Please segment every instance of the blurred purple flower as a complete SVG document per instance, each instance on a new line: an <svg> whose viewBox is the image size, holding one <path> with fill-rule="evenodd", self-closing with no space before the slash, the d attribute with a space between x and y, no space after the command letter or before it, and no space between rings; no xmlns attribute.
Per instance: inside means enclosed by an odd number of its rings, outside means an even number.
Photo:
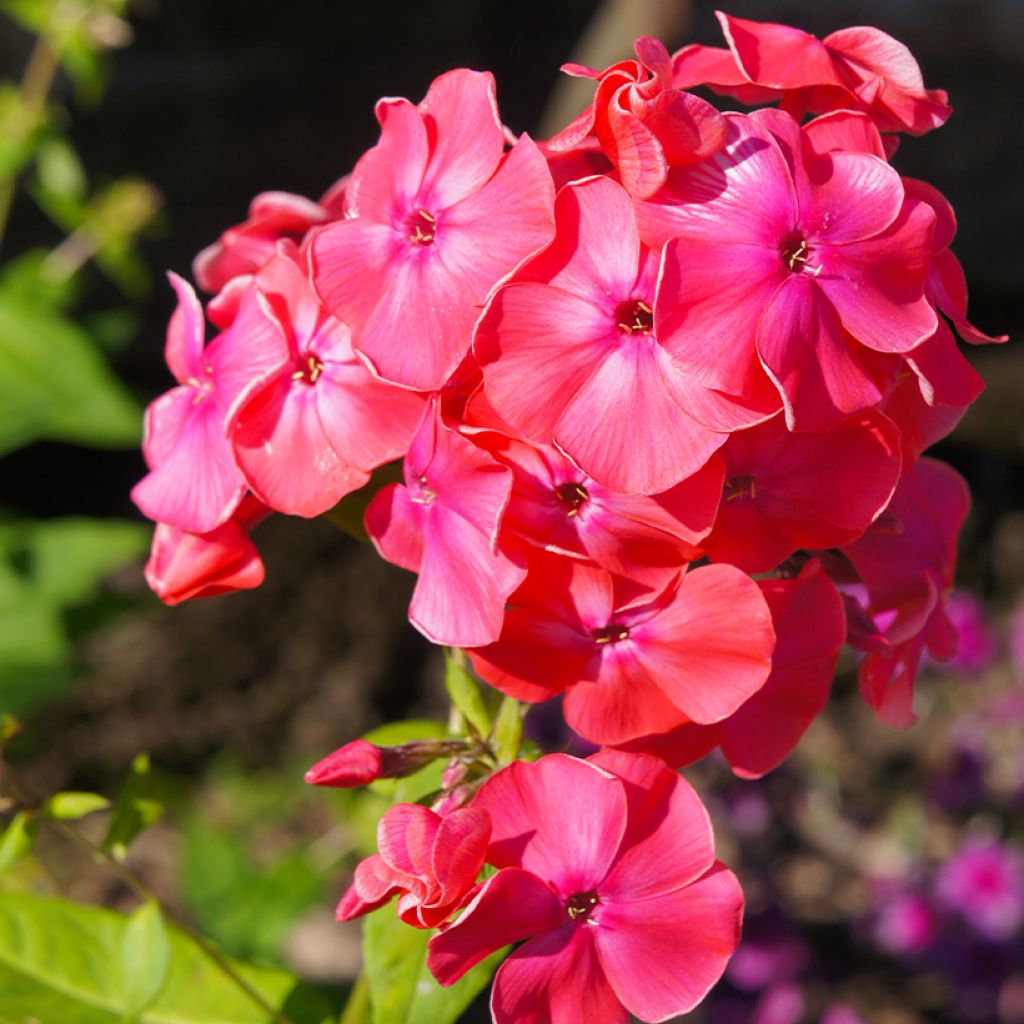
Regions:
<svg viewBox="0 0 1024 1024"><path fill-rule="evenodd" d="M826 1009L820 1020L820 1024L867 1024L852 1008L844 1004L834 1004Z"/></svg>
<svg viewBox="0 0 1024 1024"><path fill-rule="evenodd" d="M804 998L799 986L791 982L773 984L762 996L755 1007L750 1024L797 1024L803 1017L805 1006Z"/></svg>
<svg viewBox="0 0 1024 1024"><path fill-rule="evenodd" d="M957 852L939 871L936 880L936 894L945 905L959 912L979 934L997 941L1010 938L1024 922L1024 854L1015 848L995 841L975 838L966 841Z"/></svg>
<svg viewBox="0 0 1024 1024"><path fill-rule="evenodd" d="M922 894L912 891L897 892L884 900L878 908L872 931L876 943L887 952L898 955L916 954L928 948L935 940L938 930L936 916L929 902Z"/></svg>
<svg viewBox="0 0 1024 1024"><path fill-rule="evenodd" d="M995 635L988 623L985 604L975 592L964 589L955 589L948 599L947 613L957 635L958 643L957 651L953 658L941 663L928 660L930 667L948 670L955 670L972 675L980 674L992 664L997 654L997 643ZM1024 631L1024 619L1020 627ZM1024 645L1021 652L1024 657Z"/></svg>
<svg viewBox="0 0 1024 1024"><path fill-rule="evenodd" d="M771 823L772 817L772 809L764 795L754 783L748 783L738 790L728 796L728 813L735 831L741 836L751 837L763 834Z"/></svg>
<svg viewBox="0 0 1024 1024"><path fill-rule="evenodd" d="M726 976L730 983L742 991L755 992L765 989L771 984L791 980L800 975L810 961L807 948L779 914L770 912L746 921L742 940L727 969Z"/></svg>

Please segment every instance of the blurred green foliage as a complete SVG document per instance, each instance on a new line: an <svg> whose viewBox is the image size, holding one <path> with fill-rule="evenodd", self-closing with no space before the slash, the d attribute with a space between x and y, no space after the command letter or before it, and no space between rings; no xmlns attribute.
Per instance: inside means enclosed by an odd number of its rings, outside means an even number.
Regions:
<svg viewBox="0 0 1024 1024"><path fill-rule="evenodd" d="M137 239L159 210L160 196L150 184L127 176L93 187L66 133L70 113L51 98L52 87L61 71L69 77L79 103L95 104L101 98L108 68L107 51L131 42L126 0L0 0L0 27L18 26L24 33L28 54L20 82L0 82L0 251L17 190L30 197L54 225L56 244L9 255L0 268L0 456L42 440L105 448L131 448L140 442L141 407L109 367L106 357L135 332L135 317L129 307L116 307L85 318L74 314L96 268L131 301L146 293L149 276L137 252ZM77 624L94 625L118 605L100 593L104 577L144 552L147 531L135 523L72 518L35 522L0 510L0 710L23 715L63 691L74 675L73 651Z"/></svg>

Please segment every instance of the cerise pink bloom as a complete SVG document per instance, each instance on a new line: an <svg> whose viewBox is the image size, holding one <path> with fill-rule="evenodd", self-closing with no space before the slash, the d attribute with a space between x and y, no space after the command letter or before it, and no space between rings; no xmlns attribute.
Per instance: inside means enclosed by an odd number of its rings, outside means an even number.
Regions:
<svg viewBox="0 0 1024 1024"><path fill-rule="evenodd" d="M443 985L451 984L492 951L526 939L503 963L494 980L491 1007L496 1024L542 1021L552 1024L626 1024L630 1012L644 1021L663 1021L696 1007L719 978L738 943L743 896L732 872L715 860L713 835L707 814L692 788L655 758L606 751L585 762L555 753L532 764L517 761L488 780L471 806L491 814L492 831L487 860L500 870L484 884L460 918L429 942L428 968Z"/></svg>
<svg viewBox="0 0 1024 1024"><path fill-rule="evenodd" d="M755 396L746 402L718 394L678 369L655 331L661 301L674 307L678 295L661 287L660 253L640 243L631 199L619 185L607 178L592 178L563 188L556 201L557 236L551 246L525 266L497 291L477 330L474 351L483 369L485 394L500 416L533 442L556 445L587 475L618 492L648 494L664 491L699 470L724 441L728 432L766 417L778 408L777 395Z"/></svg>
<svg viewBox="0 0 1024 1024"><path fill-rule="evenodd" d="M169 274L179 302L168 326L165 359L179 385L152 402L146 412L143 451L150 471L132 490L132 499L147 517L188 533L207 534L230 519L247 489L245 479L235 460L225 433L227 418L244 391L276 362L275 330L262 314L255 294L249 289L230 327L204 348L204 313L192 287L175 274Z"/></svg>
<svg viewBox="0 0 1024 1024"><path fill-rule="evenodd" d="M402 920L415 927L434 928L441 924L461 905L472 888L483 865L491 832L490 822L486 811L475 806L457 809L443 817L429 809L415 804L398 804L384 813L378 825L378 853L365 859L357 866L353 882L338 904L336 915L339 921L349 920L377 909L398 893L397 911Z"/></svg>
<svg viewBox="0 0 1024 1024"><path fill-rule="evenodd" d="M252 284L260 299L259 310L275 343L275 365L250 386L244 398L234 408L227 427L237 463L252 490L268 505L281 512L309 517L319 515L368 481L371 469L403 455L426 407L422 396L384 383L374 377L352 351L349 328L328 313L312 290L302 258L282 243L279 253L264 266Z"/></svg>
<svg viewBox="0 0 1024 1024"><path fill-rule="evenodd" d="M820 435L789 433L781 416L731 437L720 453L727 469L723 497L714 530L703 546L713 561L727 561L750 573L768 572L799 549L825 549L850 542L863 532L887 505L896 486L901 466L899 434L892 422L875 412L854 416Z"/></svg>
<svg viewBox="0 0 1024 1024"><path fill-rule="evenodd" d="M710 724L728 716L763 685L769 674L775 637L770 612L756 584L745 574L729 565L706 566L672 578L655 592L586 563L540 553L532 556L526 583L511 597L498 642L468 652L478 674L493 686L519 699L537 703L565 692L564 714L571 728L596 743L620 743L691 720Z"/></svg>
<svg viewBox="0 0 1024 1024"><path fill-rule="evenodd" d="M551 238L553 185L542 154L526 135L507 153L491 75L458 69L436 79L419 107L404 99L383 99L376 106L382 130L380 142L359 161L346 192L347 218L318 232L311 241L317 289L332 313L354 328L354 346L382 378L413 389L439 390L469 350L474 322L493 285Z"/></svg>
<svg viewBox="0 0 1024 1024"><path fill-rule="evenodd" d="M598 84L593 104L548 142L551 150L563 151L579 145L593 132L606 155L617 170L622 184L633 197L645 198L663 185L668 167L693 163L715 152L725 141L725 123L720 114L708 103L691 94L672 88L672 60L662 43L651 37L641 37L634 42L638 61L623 61L601 71L575 64L564 64L562 70L571 75L595 79Z"/></svg>
<svg viewBox="0 0 1024 1024"><path fill-rule="evenodd" d="M781 98L781 107L799 120L806 112L823 113L838 109L853 109L868 113L882 132L906 132L918 136L944 124L951 112L944 90L926 90L919 67L907 47L877 28L861 26L838 30L822 40L791 26L740 19L716 12L730 50L688 46L674 56L674 84L681 89L704 83L745 103L762 103Z"/></svg>
<svg viewBox="0 0 1024 1024"><path fill-rule="evenodd" d="M851 414L878 404L883 394L874 376L877 353L907 353L935 333L938 320L925 294L935 216L929 205L905 194L898 174L874 153L831 151L830 125L804 128L782 111L763 110L749 116L729 113L728 146L697 167L673 169L663 190L637 208L642 234L652 244L667 242L662 292L674 296L655 323L660 339L672 361L692 379L734 395L749 395L766 372L782 396L790 429L824 430Z"/></svg>
<svg viewBox="0 0 1024 1024"><path fill-rule="evenodd" d="M718 745L737 776L756 779L779 765L790 753L827 702L832 678L846 633L843 605L838 592L818 562L810 561L798 577L790 579L762 579L758 584L770 609L776 637L771 673L765 685L728 717L713 725L686 724L661 734L644 737L623 746L629 751L654 753L676 768L701 759Z"/></svg>
<svg viewBox="0 0 1024 1024"><path fill-rule="evenodd" d="M365 515L366 530L383 558L419 574L409 610L410 622L432 641L461 647L487 644L500 634L506 600L527 573L498 543L500 525L512 486L512 472L442 421L438 401L429 403L403 463L404 483L385 486L374 498Z"/></svg>

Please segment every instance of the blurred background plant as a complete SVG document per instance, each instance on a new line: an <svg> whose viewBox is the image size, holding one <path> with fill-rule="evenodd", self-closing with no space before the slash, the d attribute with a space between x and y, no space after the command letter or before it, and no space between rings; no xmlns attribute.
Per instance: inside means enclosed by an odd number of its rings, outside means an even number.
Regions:
<svg viewBox="0 0 1024 1024"><path fill-rule="evenodd" d="M553 95L564 59L603 65L628 54L633 35L659 32L672 48L692 40L720 46L714 6L741 17L783 21L822 35L844 24L873 23L909 44L931 86L949 88L956 115L940 133L905 142L895 161L902 173L930 180L952 200L961 221L955 246L971 282L973 319L983 328L1020 335L1024 156L1015 122L1024 97L1024 7L1016 0L730 0L608 0L519 0L514 6L447 0L265 4L244 0L138 0L129 11L121 0L0 0L0 320L0 707L25 721L21 736L4 733L0 878L0 1023L31 1015L44 1024L146 1022L181 986L177 1021L334 1021L360 966L359 926L336 926L332 910L358 857L373 851L375 821L396 794L381 783L362 793L311 791L300 779L309 763L383 721L415 715L443 722L448 712L440 656L405 621L412 579L327 523L271 518L258 533L268 580L258 591L166 610L146 591L138 566L149 532L133 514L126 493L144 470L138 451L141 403L170 385L161 356L171 291L147 286L165 267L186 274L193 255L244 216L251 195L275 187L316 197L376 140L372 103L381 95L421 96L438 71L460 65L494 70L504 117L515 131L535 130L546 107L552 124L583 101ZM748 936L724 983L693 1024L1023 1024L1020 861L1024 799L1024 360L1014 344L968 354L990 388L938 454L968 476L976 501L962 544L958 622L966 645L954 665L930 666L921 684L920 725L903 734L882 730L858 703L849 671L836 682L834 701L789 763L760 783L737 782L715 761L686 774L711 798L723 856L741 874L750 899ZM536 741L555 750L568 741L541 708L531 716ZM162 916L193 929L258 999ZM158 193L125 170L159 181L175 230L160 230ZM422 951L395 946L412 991ZM464 1020L489 1019L479 998ZM440 1020L429 1003L410 1020ZM64 1001L69 986L93 1002Z"/></svg>
<svg viewBox="0 0 1024 1024"><path fill-rule="evenodd" d="M43 439L104 448L129 448L139 443L141 406L109 366L108 358L133 338L139 320L130 305L147 294L150 274L137 252L138 236L152 224L162 202L156 188L142 179L127 176L91 182L68 134L72 105L93 107L102 100L110 50L128 45L133 35L124 15L128 0L3 0L0 7L5 33L19 27L32 40L21 78L0 83L0 276L0 458ZM111 610L109 597L100 592L101 579L145 550L146 534L135 522L78 516L35 520L14 506L0 509L0 708L21 715L60 692L73 677L75 637ZM45 243L13 252L4 235L16 199L31 200L50 223ZM98 272L115 285L125 301L97 308L88 299ZM65 77L72 94L55 98L59 74Z"/></svg>

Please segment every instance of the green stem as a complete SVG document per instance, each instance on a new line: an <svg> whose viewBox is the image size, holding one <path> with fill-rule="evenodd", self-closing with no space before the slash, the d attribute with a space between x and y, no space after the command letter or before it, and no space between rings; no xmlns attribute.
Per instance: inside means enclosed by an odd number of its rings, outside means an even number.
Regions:
<svg viewBox="0 0 1024 1024"><path fill-rule="evenodd" d="M206 957L257 1006L278 1024L295 1024L291 1019L267 1001L185 918L168 906L140 879L135 875L109 851L91 840L74 826L54 818L42 817L47 824L94 860L104 863L139 899L155 901L167 921L173 922L176 927L187 935ZM13 793L21 805L30 808L42 807L42 801L11 769L9 764L4 764L5 772Z"/></svg>
<svg viewBox="0 0 1024 1024"><path fill-rule="evenodd" d="M58 55L44 34L40 34L37 38L29 57L19 88L20 97L30 118L34 120L43 110L58 68ZM0 184L0 243L2 243L13 202L15 182L13 178Z"/></svg>
<svg viewBox="0 0 1024 1024"><path fill-rule="evenodd" d="M349 996L338 1024L368 1024L371 1019L371 1004L369 987L365 973L361 973L357 978Z"/></svg>

